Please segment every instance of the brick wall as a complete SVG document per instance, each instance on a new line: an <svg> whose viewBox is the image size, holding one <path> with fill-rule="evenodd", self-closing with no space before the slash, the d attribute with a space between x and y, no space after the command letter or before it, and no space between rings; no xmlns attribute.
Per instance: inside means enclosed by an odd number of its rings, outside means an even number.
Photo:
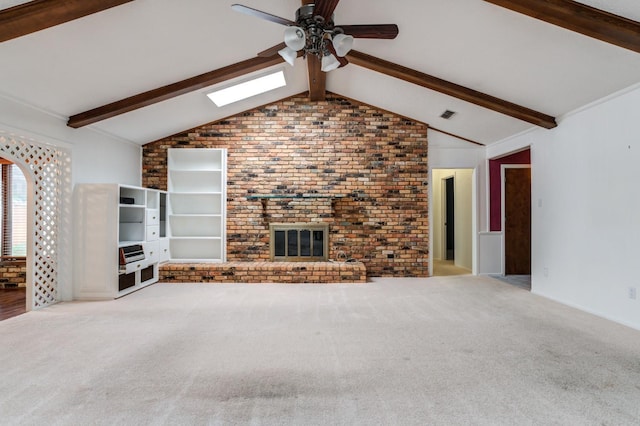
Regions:
<svg viewBox="0 0 640 426"><path fill-rule="evenodd" d="M228 148L227 193L227 261L263 261L269 259L269 222L330 222L330 259L348 258L364 262L368 276L428 276L427 125L341 97L329 94L326 101L311 103L304 94L250 111L148 144L143 147L143 185L154 188L167 189L167 148ZM315 193L347 196L333 201L322 199L290 199L268 200L264 207L260 200L246 199L251 194L301 194Z"/></svg>
<svg viewBox="0 0 640 426"><path fill-rule="evenodd" d="M0 284L16 284L20 287L26 287L26 272L27 274L26 260L4 260L0 262Z"/></svg>

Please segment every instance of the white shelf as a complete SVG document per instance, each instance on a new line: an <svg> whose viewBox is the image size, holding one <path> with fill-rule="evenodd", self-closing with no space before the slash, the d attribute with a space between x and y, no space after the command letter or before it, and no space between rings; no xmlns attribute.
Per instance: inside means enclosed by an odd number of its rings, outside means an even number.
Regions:
<svg viewBox="0 0 640 426"><path fill-rule="evenodd" d="M224 169L226 150L211 148L212 149L200 148L196 149L182 148L170 148L168 151L168 166L169 170L180 171L193 171L216 170L220 171Z"/></svg>
<svg viewBox="0 0 640 426"><path fill-rule="evenodd" d="M124 240L118 242L118 247L124 247L132 245L141 244L145 243L144 242L143 240Z"/></svg>
<svg viewBox="0 0 640 426"><path fill-rule="evenodd" d="M131 206L132 205L142 206L142 207L146 206L146 193L145 189L141 188L132 187L124 186L120 186L119 189L120 204ZM124 198L133 199L134 203L126 203L121 200Z"/></svg>
<svg viewBox="0 0 640 426"><path fill-rule="evenodd" d="M158 210L160 206L160 193L157 191L147 191L147 195L146 206L147 209Z"/></svg>
<svg viewBox="0 0 640 426"><path fill-rule="evenodd" d="M222 193L177 193L173 192L170 197L171 210L173 214L222 214Z"/></svg>
<svg viewBox="0 0 640 426"><path fill-rule="evenodd" d="M171 237L222 237L221 225L222 217L221 216L207 215L172 215L170 218L170 227L172 231Z"/></svg>
<svg viewBox="0 0 640 426"><path fill-rule="evenodd" d="M202 262L225 261L225 243L226 177L226 149L204 149L180 148L168 150L168 178L169 204L167 221L170 244L171 261L185 262L189 261Z"/></svg>
<svg viewBox="0 0 640 426"><path fill-rule="evenodd" d="M143 241L145 238L145 219L146 211L144 206L137 206L121 205L119 209L118 236L119 241Z"/></svg>
<svg viewBox="0 0 640 426"><path fill-rule="evenodd" d="M222 193L222 171L175 171L169 170L169 185L171 189L170 192L197 193Z"/></svg>
<svg viewBox="0 0 640 426"><path fill-rule="evenodd" d="M170 243L171 260L211 260L209 261L218 260L222 261L222 238L171 238Z"/></svg>
<svg viewBox="0 0 640 426"><path fill-rule="evenodd" d="M120 222L127 222L144 223L144 219L146 210L143 206L131 206L121 205L119 209L120 217Z"/></svg>
<svg viewBox="0 0 640 426"><path fill-rule="evenodd" d="M138 223L119 223L118 228L119 241L144 241L145 237L145 227Z"/></svg>

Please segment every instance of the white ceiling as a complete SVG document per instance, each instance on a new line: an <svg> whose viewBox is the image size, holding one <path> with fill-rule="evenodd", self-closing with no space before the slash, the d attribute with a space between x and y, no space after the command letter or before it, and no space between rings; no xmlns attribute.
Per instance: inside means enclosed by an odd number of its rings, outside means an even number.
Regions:
<svg viewBox="0 0 640 426"><path fill-rule="evenodd" d="M283 26L231 11L230 4L237 2L292 20L301 0L137 0L87 17L0 44L0 95L28 104L63 118L124 98L254 57L256 53L282 41ZM480 0L405 0L401 2L341 0L335 12L336 24L399 24L399 36L394 40L356 40L354 49L557 117L640 82L640 55L519 14ZM438 128L488 145L528 129L533 125L351 64L328 74L326 90L416 119ZM207 88L91 125L91 127L138 144L142 144L308 90L305 62L299 58L294 68L284 64L288 86L236 104L218 108L206 98ZM640 22L640 3L636 0L590 0L581 2ZM458 112L450 121L438 117L446 108ZM24 2L4 0L0 8Z"/></svg>

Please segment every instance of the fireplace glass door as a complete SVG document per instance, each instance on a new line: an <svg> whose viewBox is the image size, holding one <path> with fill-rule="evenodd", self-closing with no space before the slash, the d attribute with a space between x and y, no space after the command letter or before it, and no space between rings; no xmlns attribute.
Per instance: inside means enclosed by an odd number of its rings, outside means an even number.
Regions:
<svg viewBox="0 0 640 426"><path fill-rule="evenodd" d="M328 257L328 224L308 223L298 223L294 224L270 224L270 238L271 260L278 261L326 261Z"/></svg>

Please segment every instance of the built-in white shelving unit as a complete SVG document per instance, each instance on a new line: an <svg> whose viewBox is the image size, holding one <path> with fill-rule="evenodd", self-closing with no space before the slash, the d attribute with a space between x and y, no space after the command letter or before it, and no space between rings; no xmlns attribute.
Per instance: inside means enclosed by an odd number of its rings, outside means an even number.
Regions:
<svg viewBox="0 0 640 426"><path fill-rule="evenodd" d="M227 154L226 149L181 148L169 148L168 153L168 190L169 194L168 213L168 226L171 262L223 262L226 257L226 160Z"/></svg>
<svg viewBox="0 0 640 426"><path fill-rule="evenodd" d="M77 184L74 191L74 277L74 299L106 299L119 297L158 281L158 264L169 259L168 240L166 236L166 217L167 193L162 191L116 184ZM123 253L137 250L142 250L133 261L123 262Z"/></svg>

